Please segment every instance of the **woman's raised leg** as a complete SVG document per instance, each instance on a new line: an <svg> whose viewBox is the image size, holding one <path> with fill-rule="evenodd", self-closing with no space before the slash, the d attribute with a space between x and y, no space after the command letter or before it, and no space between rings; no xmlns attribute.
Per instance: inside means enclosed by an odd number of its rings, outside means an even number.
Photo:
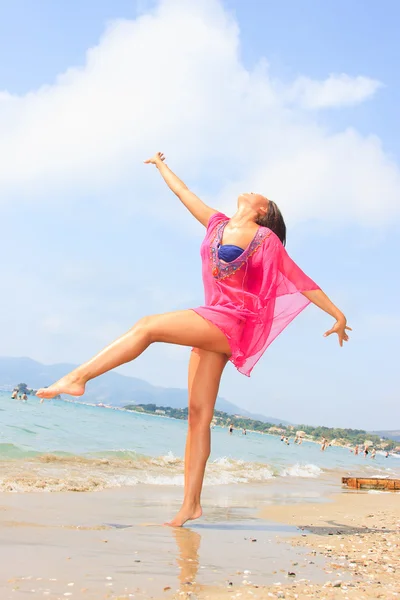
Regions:
<svg viewBox="0 0 400 600"><path fill-rule="evenodd" d="M215 325L204 319L191 309L169 313L145 317L138 321L135 326L100 352L94 357L49 387L38 390L37 395L42 398L51 398L59 394L69 394L78 397L84 393L86 382L104 373L136 358L153 342L163 342L186 346L191 346L230 356L230 348L226 337Z"/></svg>
<svg viewBox="0 0 400 600"><path fill-rule="evenodd" d="M185 483L183 504L177 515L167 524L176 527L181 526L188 520L192 520L201 516L202 512L200 499L206 464L210 454L211 440L210 427L222 373L228 359L226 354L196 348L191 354L189 366L189 399L188 430L185 453Z"/></svg>

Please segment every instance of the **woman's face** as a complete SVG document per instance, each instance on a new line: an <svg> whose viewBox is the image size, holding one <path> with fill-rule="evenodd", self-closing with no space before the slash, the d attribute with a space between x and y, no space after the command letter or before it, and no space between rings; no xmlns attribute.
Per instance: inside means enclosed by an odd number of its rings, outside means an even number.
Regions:
<svg viewBox="0 0 400 600"><path fill-rule="evenodd" d="M261 215L265 214L267 211L269 200L265 197L259 194L255 193L242 193L238 198L238 208L243 206L247 206Z"/></svg>

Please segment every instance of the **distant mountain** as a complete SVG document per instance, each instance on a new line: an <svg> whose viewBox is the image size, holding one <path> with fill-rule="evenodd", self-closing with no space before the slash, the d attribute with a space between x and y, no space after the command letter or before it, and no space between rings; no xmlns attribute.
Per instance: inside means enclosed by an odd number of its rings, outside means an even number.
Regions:
<svg viewBox="0 0 400 600"><path fill-rule="evenodd" d="M168 406L174 408L184 408L187 404L187 390L179 388L167 388L155 386L141 379L127 376L114 372L110 372L88 383L84 398L86 402L108 404L116 406L124 406L128 404L139 404L154 403L160 406ZM49 385L76 367L76 365L66 364L44 365L29 358L0 357L0 388L11 387L23 382L27 384L29 388L35 389ZM250 412L218 396L216 404L216 409L233 415L237 414L265 422L288 425L287 421Z"/></svg>
<svg viewBox="0 0 400 600"><path fill-rule="evenodd" d="M381 437L382 438L388 438L400 442L400 430L383 430L379 431L376 431L370 432Z"/></svg>

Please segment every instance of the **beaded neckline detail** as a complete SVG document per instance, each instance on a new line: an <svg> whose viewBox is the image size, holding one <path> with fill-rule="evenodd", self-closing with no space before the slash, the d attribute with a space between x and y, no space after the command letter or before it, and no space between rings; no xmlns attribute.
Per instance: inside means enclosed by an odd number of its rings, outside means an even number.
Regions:
<svg viewBox="0 0 400 600"><path fill-rule="evenodd" d="M266 238L270 236L271 232L266 227L259 227L251 242L250 243L240 256L233 261L228 263L221 262L218 256L218 247L222 240L224 228L229 221L224 221L216 227L216 229L214 237L210 245L210 259L213 278L220 280L233 275L236 271L240 270L250 256L254 253L264 240Z"/></svg>

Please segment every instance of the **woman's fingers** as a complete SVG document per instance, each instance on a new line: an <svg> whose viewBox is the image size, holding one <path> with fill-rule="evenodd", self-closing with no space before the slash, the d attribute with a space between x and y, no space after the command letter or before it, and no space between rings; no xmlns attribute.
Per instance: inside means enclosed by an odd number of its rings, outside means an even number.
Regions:
<svg viewBox="0 0 400 600"><path fill-rule="evenodd" d="M348 335L346 334L344 330L342 331L338 331L334 326L333 328L324 333L324 337L328 337L329 336L333 333L337 333L338 337L339 344L342 348L343 346L343 341L347 342L349 339Z"/></svg>
<svg viewBox="0 0 400 600"><path fill-rule="evenodd" d="M343 333L340 337L339 335L340 341L340 345L343 346L343 341L348 342L349 338L349 337L344 331Z"/></svg>
<svg viewBox="0 0 400 600"><path fill-rule="evenodd" d="M144 161L144 164L156 164L156 161L159 160L164 161L165 159L165 155L161 152L157 152L154 157L151 158Z"/></svg>

